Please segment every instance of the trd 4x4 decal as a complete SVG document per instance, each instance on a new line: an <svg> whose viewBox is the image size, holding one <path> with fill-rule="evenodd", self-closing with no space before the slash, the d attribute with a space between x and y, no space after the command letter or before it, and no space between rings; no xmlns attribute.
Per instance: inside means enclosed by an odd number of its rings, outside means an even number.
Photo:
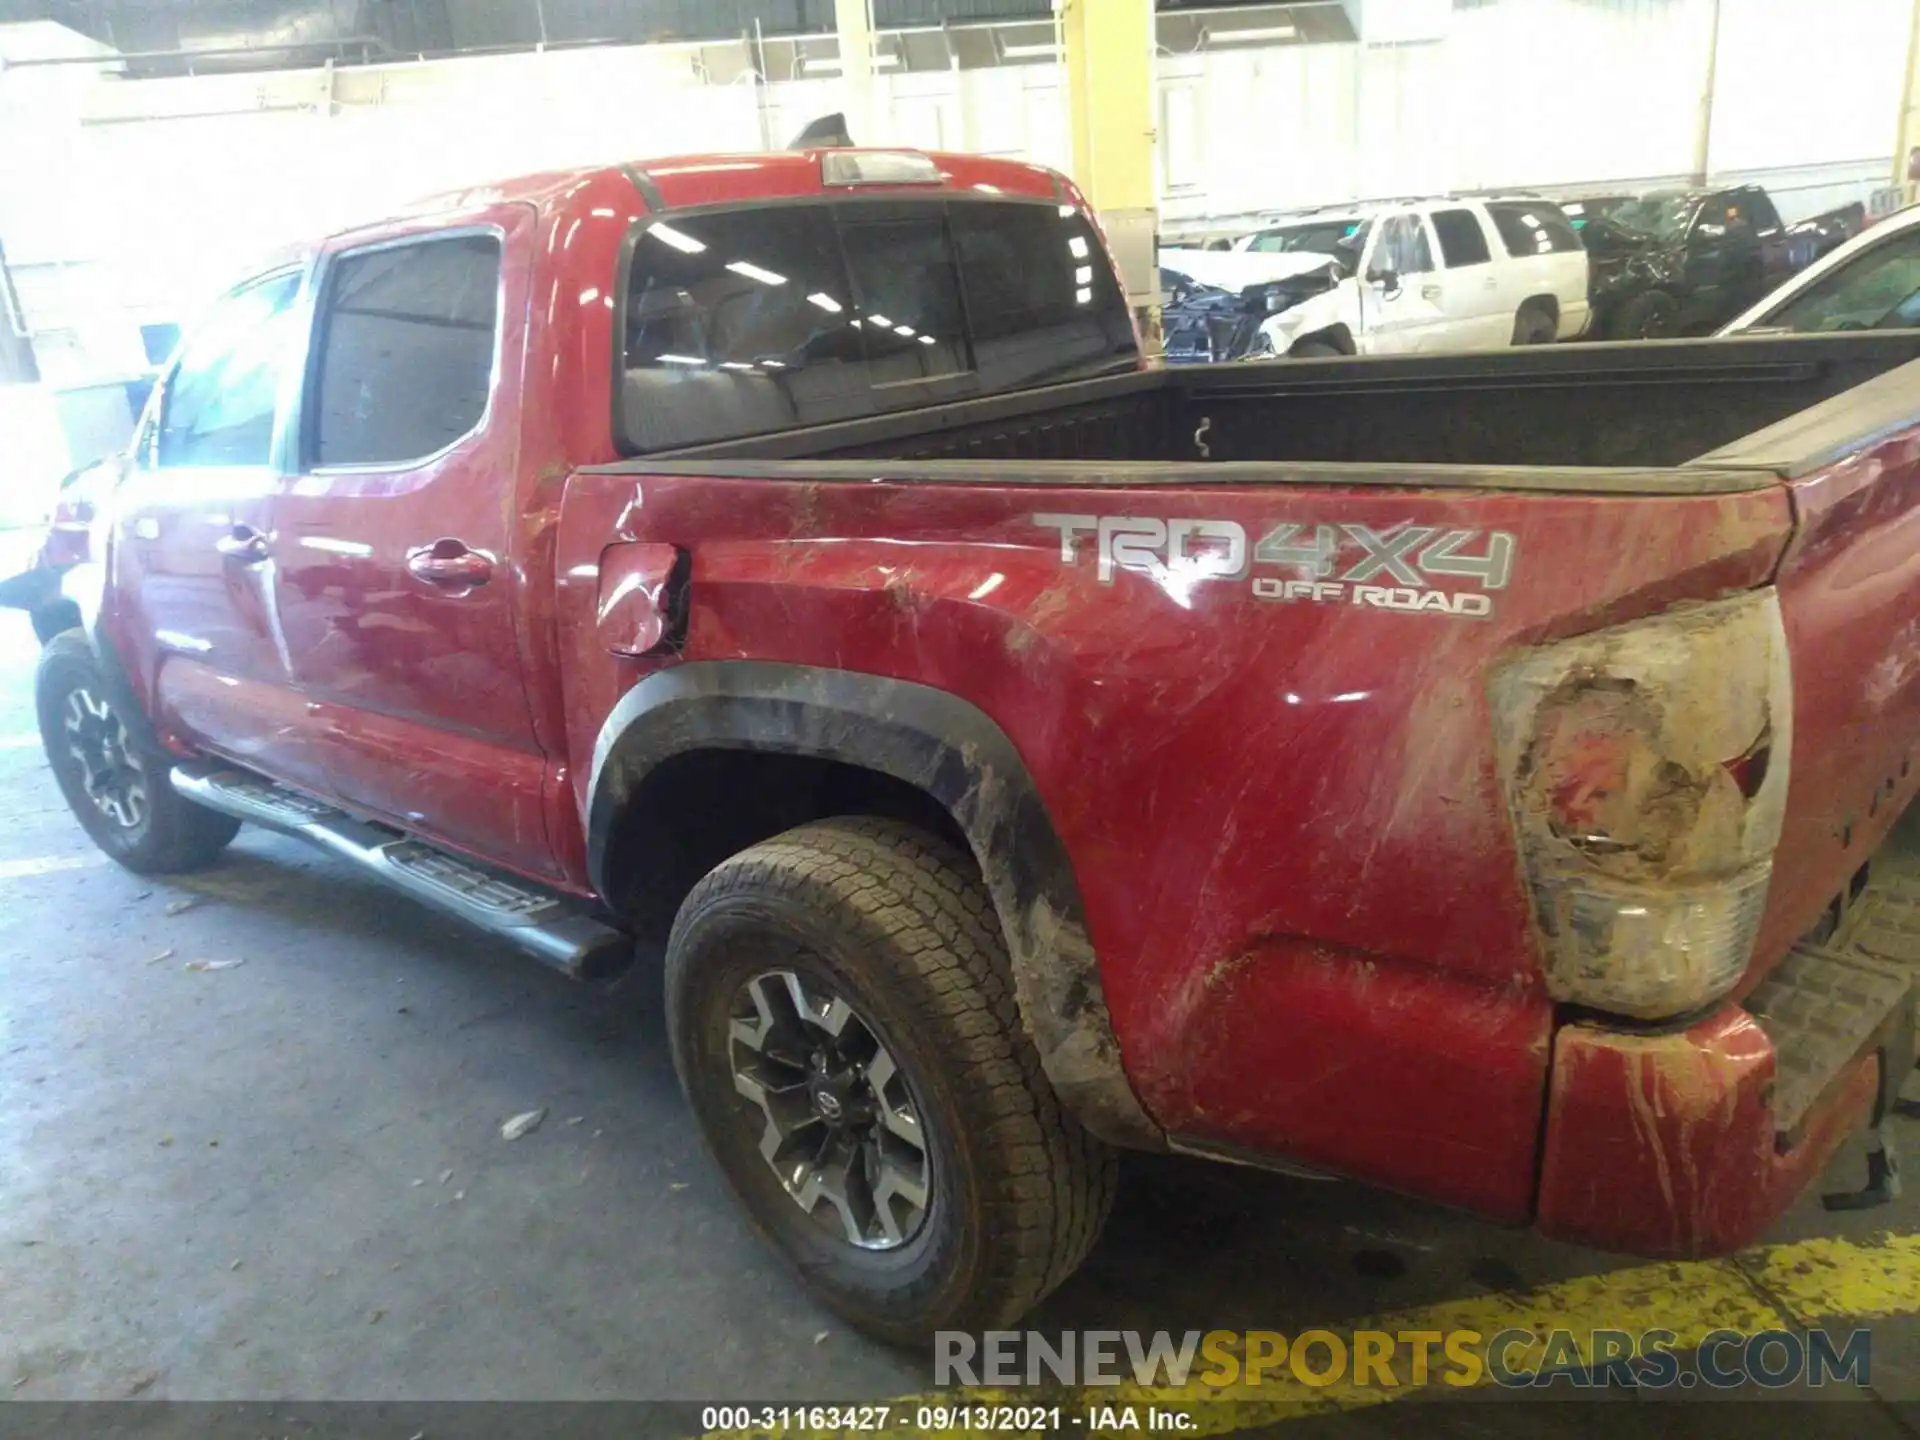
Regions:
<svg viewBox="0 0 1920 1440"><path fill-rule="evenodd" d="M1340 604L1477 617L1492 614L1493 594L1509 584L1518 545L1507 532L1404 525L1377 531L1361 524L1277 523L1250 547L1246 530L1237 521L1050 513L1033 515L1035 525L1059 532L1062 563L1077 564L1083 539L1092 538L1099 583L1112 584L1116 570L1128 570L1188 585L1202 581L1251 579L1253 597L1268 601ZM1473 588L1442 589L1443 583L1469 581ZM1261 574L1262 566L1282 573Z"/></svg>

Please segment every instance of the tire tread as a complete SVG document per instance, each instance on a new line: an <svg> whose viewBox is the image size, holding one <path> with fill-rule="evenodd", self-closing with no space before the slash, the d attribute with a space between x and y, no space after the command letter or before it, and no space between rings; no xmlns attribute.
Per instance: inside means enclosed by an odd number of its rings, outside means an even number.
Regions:
<svg viewBox="0 0 1920 1440"><path fill-rule="evenodd" d="M174 759L140 737L139 729L129 724L129 736L147 766L149 821L136 840L129 841L125 832L108 829L84 797L73 792L69 780L56 765L55 777L76 818L101 850L127 869L146 876L179 873L205 868L233 840L241 824L237 819L196 805L172 789L167 777ZM63 671L84 671L97 685L100 667L84 631L71 628L49 639L41 654L36 674L36 712L50 764L61 720L50 703Z"/></svg>
<svg viewBox="0 0 1920 1440"><path fill-rule="evenodd" d="M991 1156L982 1251L991 1272L977 1289L980 1304L965 1323L982 1329L1012 1322L1072 1274L1095 1244L1112 1204L1119 1170L1113 1152L1064 1113L1022 1024L998 918L971 857L916 827L892 820L858 817L813 822L751 847L710 872L687 899L682 918L723 893L745 891L858 910L881 932L895 961L911 967L919 983L901 987L930 1033L943 1038L954 1073L984 1102Z"/></svg>

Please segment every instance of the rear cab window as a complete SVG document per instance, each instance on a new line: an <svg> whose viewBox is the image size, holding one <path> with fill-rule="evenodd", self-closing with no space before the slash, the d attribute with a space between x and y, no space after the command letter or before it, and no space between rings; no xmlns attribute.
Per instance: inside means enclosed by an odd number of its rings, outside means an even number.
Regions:
<svg viewBox="0 0 1920 1440"><path fill-rule="evenodd" d="M1518 259L1547 253L1576 252L1583 248L1580 238L1557 205L1544 201L1489 201L1486 208L1509 254Z"/></svg>
<svg viewBox="0 0 1920 1440"><path fill-rule="evenodd" d="M1133 368L1139 352L1126 303L1086 215L1050 202L890 195L871 199L824 199L671 213L636 227L619 307L621 370L614 429L623 452L640 453L863 417L898 409Z"/></svg>

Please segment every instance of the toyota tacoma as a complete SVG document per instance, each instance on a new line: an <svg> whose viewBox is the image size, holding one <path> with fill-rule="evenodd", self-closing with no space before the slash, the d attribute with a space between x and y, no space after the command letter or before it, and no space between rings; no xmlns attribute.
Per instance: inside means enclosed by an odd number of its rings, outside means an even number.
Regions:
<svg viewBox="0 0 1920 1440"><path fill-rule="evenodd" d="M1751 1243L1862 1124L1883 1167L1849 1203L1886 1192L1884 1118L1909 1061L1916 881L1872 860L1920 781L1920 335L1795 336L1170 369L1147 367L1096 221L1071 183L1042 167L955 155L819 149L564 171L469 190L278 255L229 292L186 341L149 402L127 464L89 519L99 603L43 650L37 708L50 765L76 817L107 854L143 875L209 864L245 821L301 837L588 983L663 987L672 1054L702 1137L757 1228L826 1305L890 1341L1008 1324L1073 1272L1100 1232L1125 1146L1357 1178L1579 1243L1654 1256L1708 1256Z"/></svg>

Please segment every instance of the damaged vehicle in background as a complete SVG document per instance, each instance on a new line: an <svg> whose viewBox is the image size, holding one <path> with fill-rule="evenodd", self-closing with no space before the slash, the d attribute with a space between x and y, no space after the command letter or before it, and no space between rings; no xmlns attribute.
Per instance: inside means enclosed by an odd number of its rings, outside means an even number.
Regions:
<svg viewBox="0 0 1920 1440"><path fill-rule="evenodd" d="M61 478L50 515L41 512L32 524L10 525L0 530L0 607L27 612L37 639L44 644L57 635L82 623L83 614L97 603L101 578L97 566L91 565L91 532L100 506L123 475L127 457L115 454L74 471Z"/></svg>
<svg viewBox="0 0 1920 1440"><path fill-rule="evenodd" d="M1856 202L1787 226L1763 187L1744 185L1708 190L1680 190L1649 193L1585 220L1579 234L1591 257L1594 338L1629 339L1708 333L1763 297L1784 280L1840 246L1864 227L1864 207Z"/></svg>
<svg viewBox="0 0 1920 1440"><path fill-rule="evenodd" d="M1165 357L1169 363L1209 363L1271 356L1260 331L1268 317L1334 288L1344 278L1338 261L1324 255L1256 256L1240 251L1161 252L1161 319Z"/></svg>
<svg viewBox="0 0 1920 1440"><path fill-rule="evenodd" d="M1230 252L1162 250L1161 267L1240 293L1244 316L1265 310L1243 352L1174 357L1227 359L1485 350L1571 338L1584 332L1588 314L1587 257L1578 237L1554 203L1534 198L1438 200L1332 213L1315 212L1242 238Z"/></svg>

